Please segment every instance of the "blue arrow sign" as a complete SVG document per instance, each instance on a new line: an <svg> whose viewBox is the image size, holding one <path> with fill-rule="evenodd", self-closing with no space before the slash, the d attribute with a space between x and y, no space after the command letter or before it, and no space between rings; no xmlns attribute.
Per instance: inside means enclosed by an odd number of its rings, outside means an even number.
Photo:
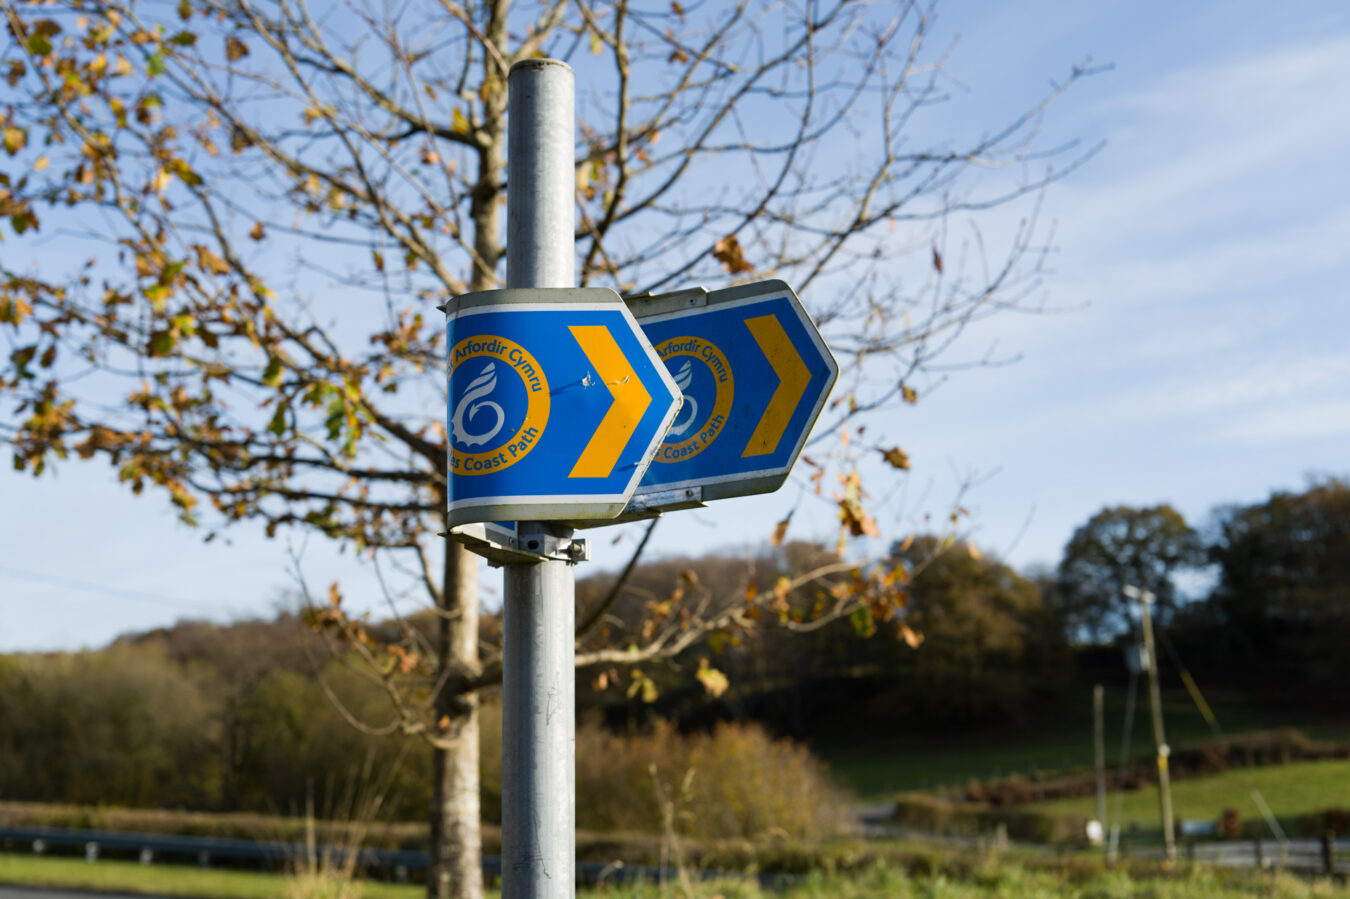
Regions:
<svg viewBox="0 0 1350 899"><path fill-rule="evenodd" d="M623 510L678 407L679 392L619 296L609 289L507 289L465 295L448 304L449 384L448 398L450 525L502 520L577 520L613 518Z"/></svg>
<svg viewBox="0 0 1350 899"><path fill-rule="evenodd" d="M700 501L775 491L785 480L836 379L838 366L792 289L782 281L772 280L710 293L701 289L629 301L644 331L683 395L683 402L632 502L630 513L688 506Z"/></svg>

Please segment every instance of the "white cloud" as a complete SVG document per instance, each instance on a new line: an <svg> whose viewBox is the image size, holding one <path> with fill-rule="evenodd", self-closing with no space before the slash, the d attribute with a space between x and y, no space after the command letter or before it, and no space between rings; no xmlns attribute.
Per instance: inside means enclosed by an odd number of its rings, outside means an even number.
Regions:
<svg viewBox="0 0 1350 899"><path fill-rule="evenodd" d="M1345 435L1350 437L1350 400L1328 400L1276 406L1262 410L1254 414L1237 416L1229 423L1208 435L1214 442L1263 445L1301 441L1310 441Z"/></svg>

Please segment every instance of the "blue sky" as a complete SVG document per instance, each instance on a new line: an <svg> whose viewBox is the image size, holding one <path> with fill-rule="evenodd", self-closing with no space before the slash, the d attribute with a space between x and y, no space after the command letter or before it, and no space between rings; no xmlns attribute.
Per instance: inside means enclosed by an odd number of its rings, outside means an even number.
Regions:
<svg viewBox="0 0 1350 899"><path fill-rule="evenodd" d="M1344 473L1350 438L1350 133L1350 9L1341 3L967 3L941 6L940 37L961 36L947 66L962 86L946 114L956 131L1031 99L1084 58L1115 67L1065 96L1048 121L1053 134L1108 141L1103 153L1045 197L1044 215L1055 224L1055 248L1043 292L1056 313L996 317L967 335L961 354L977 358L993 342L1017 364L955 373L938 389L877 425L912 456L914 469L896 502L880 506L883 527L893 534L920 525L923 512L941 513L961 480L974 473L981 482L966 498L974 540L1019 565L1054 562L1073 528L1105 504L1172 502L1197 524L1218 503L1258 501L1274 489L1299 489L1309 472ZM100 645L121 632L168 623L179 617L268 614L293 583L287 544L239 527L211 545L178 524L159 497L138 499L114 483L105 467L67 463L41 482L0 469L0 651ZM759 542L796 497L789 489L775 496L726 501L708 510L671 514L658 530L656 553L733 550ZM340 578L349 596L376 595L371 568L314 540L306 547L291 541L315 586ZM625 550L609 541L621 529L594 531L596 568L621 564ZM806 506L794 521L794 535L832 537L831 521ZM1013 223L994 214L982 223L993 234ZM487 570L484 589L495 590L500 576Z"/></svg>

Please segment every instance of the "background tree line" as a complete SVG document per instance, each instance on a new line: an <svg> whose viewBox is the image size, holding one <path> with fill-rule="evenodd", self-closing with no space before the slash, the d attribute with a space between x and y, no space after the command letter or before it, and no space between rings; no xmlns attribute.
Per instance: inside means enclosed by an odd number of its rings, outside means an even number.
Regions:
<svg viewBox="0 0 1350 899"><path fill-rule="evenodd" d="M762 607L786 626L735 629L660 663L601 666L578 698L591 741L612 758L628 739L671 725L693 734L730 720L811 741L845 720L864 720L873 736L913 727L1018 726L1103 669L1125 670L1117 649L1131 640L1130 607L1109 588L1123 579L1155 589L1170 643L1209 685L1251 690L1274 687L1285 701L1304 695L1344 707L1350 668L1350 483L1330 477L1251 505L1221 507L1201 535L1170 507L1103 509L1073 535L1057 571L1029 578L967 543L924 536L896 541L886 573L904 571L904 606L862 607L816 628L811 612L833 598L819 571L836 566L840 585L868 575L828 548L805 541L765 547L751 559L727 555L661 559L638 565L622 583L616 574L594 575L578 584L578 620L598 613L608 641L650 625L673 596L716 582L772 598ZM398 728L354 727L353 722L391 721L386 698L360 665L330 654L321 637L298 615L223 625L195 622L124 637L101 651L0 656L0 798L293 813L312 795L319 809L331 808L369 758L390 775L386 808L393 817L419 819L431 797L430 762ZM492 720L484 730L482 801L486 820L494 820L500 782ZM1209 571L1202 594L1175 589L1180 575ZM496 641L496 619L488 614L480 624L481 640ZM427 614L412 624L430 631L437 623Z"/></svg>

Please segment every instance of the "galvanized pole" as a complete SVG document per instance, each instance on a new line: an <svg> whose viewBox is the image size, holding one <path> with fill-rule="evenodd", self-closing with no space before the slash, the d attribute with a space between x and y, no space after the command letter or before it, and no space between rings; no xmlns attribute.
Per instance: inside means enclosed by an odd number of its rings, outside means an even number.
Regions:
<svg viewBox="0 0 1350 899"><path fill-rule="evenodd" d="M575 896L575 749L574 582L571 562L552 560L505 565L503 688L502 883L504 899L558 899ZM556 60L536 59L515 63L509 74L508 127L507 288L574 287L574 76L570 67ZM541 546L571 533L550 523L520 522L521 545L537 534Z"/></svg>

